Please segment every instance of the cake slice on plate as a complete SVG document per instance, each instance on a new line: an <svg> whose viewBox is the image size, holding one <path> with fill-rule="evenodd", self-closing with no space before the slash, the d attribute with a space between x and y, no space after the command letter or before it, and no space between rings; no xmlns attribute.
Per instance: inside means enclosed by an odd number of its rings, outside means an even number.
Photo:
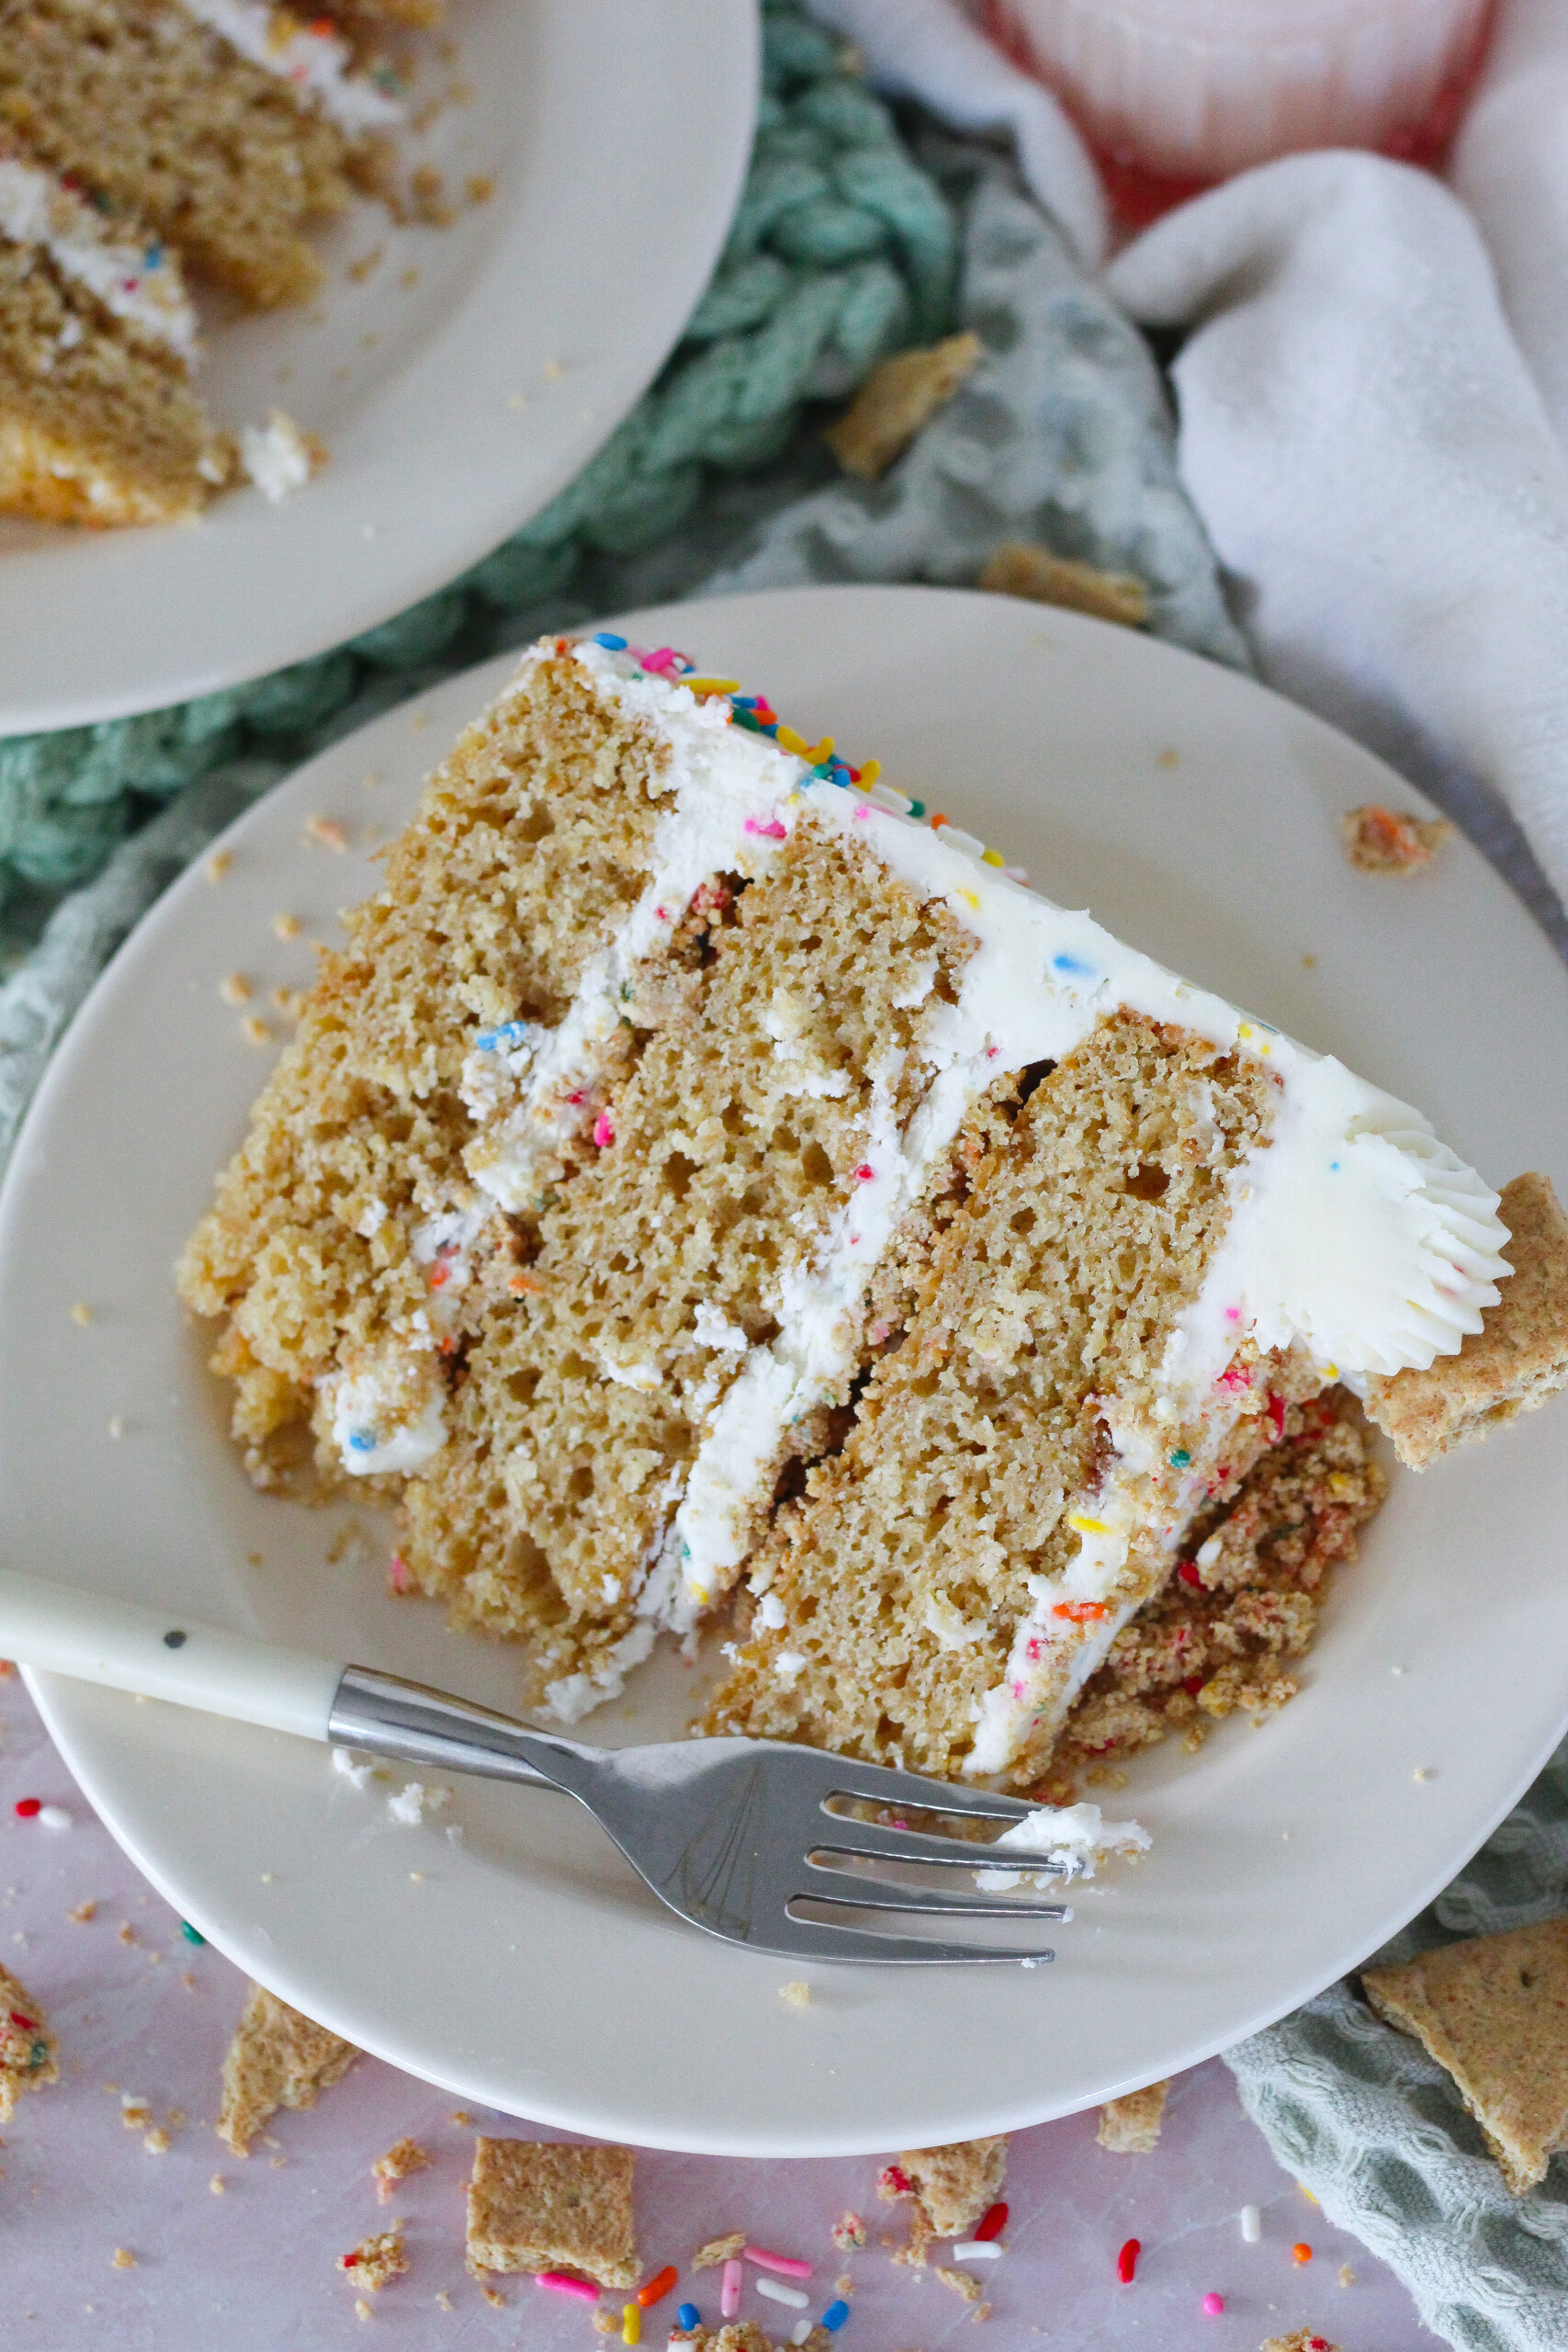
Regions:
<svg viewBox="0 0 1568 2352"><path fill-rule="evenodd" d="M388 168L384 132L402 113L399 102L372 77L354 71L352 50L329 19L301 20L260 0L0 0L0 125L22 152L69 177L112 210L139 215L197 272L228 288L250 306L264 307L312 295L321 281L321 266L302 233L306 223L342 211L355 187L376 184Z"/></svg>
<svg viewBox="0 0 1568 2352"><path fill-rule="evenodd" d="M324 1475L402 1496L404 1576L470 1624L532 1644L538 1696L569 1722L614 1691L664 1627L682 1634L737 1594L733 1669L709 1725L810 1740L931 1772L1037 1777L1066 1711L1120 1630L1174 1570L1189 1524L1278 1440L1302 1399L1454 1357L1509 1272L1497 1196L1406 1106L1021 887L994 852L782 724L764 701L612 635L542 641L442 766L321 978L181 1267L182 1295L222 1325L214 1365L235 1384L234 1430L258 1479L277 1478L307 1430Z"/></svg>
<svg viewBox="0 0 1568 2352"><path fill-rule="evenodd" d="M0 509L48 520L106 525L175 520L193 515L232 469L232 447L209 420L189 379L197 326L175 254L132 218L107 216L50 171L24 160L0 143Z"/></svg>

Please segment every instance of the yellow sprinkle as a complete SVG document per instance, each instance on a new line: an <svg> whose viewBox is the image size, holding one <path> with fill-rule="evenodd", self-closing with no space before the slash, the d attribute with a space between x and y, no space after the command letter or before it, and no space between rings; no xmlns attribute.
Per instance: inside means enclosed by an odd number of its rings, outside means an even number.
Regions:
<svg viewBox="0 0 1568 2352"><path fill-rule="evenodd" d="M820 764L830 757L834 750L835 741L831 736L824 736L818 744L806 752L803 756L813 765Z"/></svg>
<svg viewBox="0 0 1568 2352"><path fill-rule="evenodd" d="M967 889L960 889L957 894L971 909L978 910L981 903L978 894Z"/></svg>
<svg viewBox="0 0 1568 2352"><path fill-rule="evenodd" d="M1112 1532L1107 1524L1079 1513L1069 1514L1068 1525L1078 1532L1107 1536Z"/></svg>
<svg viewBox="0 0 1568 2352"><path fill-rule="evenodd" d="M702 1606L706 1606L710 1599L710 1595L707 1589L693 1585L692 1591L694 1599Z"/></svg>
<svg viewBox="0 0 1568 2352"><path fill-rule="evenodd" d="M776 731L775 741L780 748L797 756L805 756L808 748L804 738L792 729L781 723Z"/></svg>
<svg viewBox="0 0 1568 2352"><path fill-rule="evenodd" d="M1238 1025L1238 1036L1242 1038L1250 1038L1254 1033L1251 1023L1244 1022Z"/></svg>
<svg viewBox="0 0 1568 2352"><path fill-rule="evenodd" d="M881 765L878 760L874 759L864 763L861 769L861 782L863 788L869 789L878 779L881 774Z"/></svg>
<svg viewBox="0 0 1568 2352"><path fill-rule="evenodd" d="M726 695L739 691L740 680L712 677L688 677L682 681L693 694L701 695Z"/></svg>
<svg viewBox="0 0 1568 2352"><path fill-rule="evenodd" d="M982 853L982 862L988 865L998 869L1004 867L1005 860L1002 854L993 849L987 849Z"/></svg>
<svg viewBox="0 0 1568 2352"><path fill-rule="evenodd" d="M626 2345L634 2346L639 2342L641 2319L640 2307L634 2301L628 2301L623 2307L622 2330L622 2340Z"/></svg>

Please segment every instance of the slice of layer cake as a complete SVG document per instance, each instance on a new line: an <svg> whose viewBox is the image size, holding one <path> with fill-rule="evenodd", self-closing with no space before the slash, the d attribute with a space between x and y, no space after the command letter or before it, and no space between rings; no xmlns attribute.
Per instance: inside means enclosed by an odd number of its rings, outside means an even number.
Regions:
<svg viewBox="0 0 1568 2352"><path fill-rule="evenodd" d="M1067 1706L1177 1561L1194 1516L1237 1483L1312 1395L1455 1353L1507 1273L1496 1197L1407 1107L1021 887L979 843L780 725L766 704L608 636L540 643L443 765L318 986L180 1269L186 1301L223 1324L214 1366L235 1383L234 1430L259 1480L277 1478L307 1428L322 1473L403 1497L405 1570L463 1622L532 1643L544 1702L569 1721L614 1690L663 1627L683 1633L739 1588L732 1675L710 1724L816 1741L942 1773L1036 1775Z"/></svg>
<svg viewBox="0 0 1568 2352"><path fill-rule="evenodd" d="M108 525L178 520L194 514L231 471L231 449L208 419L189 380L197 323L173 253L131 220L107 218L55 176L0 148L0 509L48 520Z"/></svg>
<svg viewBox="0 0 1568 2352"><path fill-rule="evenodd" d="M302 233L307 223L342 211L355 186L375 184L387 170L383 130L401 116L398 103L370 77L351 72L351 49L327 18L307 23L254 0L0 0L0 123L23 151L73 180L117 212L136 213L181 251L190 267L261 308L307 296L321 284L321 266Z"/></svg>

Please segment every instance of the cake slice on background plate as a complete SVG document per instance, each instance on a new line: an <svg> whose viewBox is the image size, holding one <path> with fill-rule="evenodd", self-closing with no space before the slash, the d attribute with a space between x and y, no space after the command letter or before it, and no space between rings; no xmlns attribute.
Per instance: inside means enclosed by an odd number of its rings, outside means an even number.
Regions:
<svg viewBox="0 0 1568 2352"><path fill-rule="evenodd" d="M214 1367L235 1384L233 1429L259 1481L280 1480L308 1439L320 1474L403 1498L402 1577L470 1625L531 1643L536 1696L566 1722L615 1691L663 1628L683 1634L736 1594L732 1670L707 1726L808 1740L929 1772L1037 1778L1075 1695L1182 1558L1185 1533L1337 1382L1361 1385L1458 1355L1509 1272L1497 1196L1405 1105L1024 888L980 842L783 725L763 699L608 633L542 641L442 766L319 982L180 1268L182 1296L221 1324Z"/></svg>
<svg viewBox="0 0 1568 2352"><path fill-rule="evenodd" d="M232 447L209 420L189 379L197 328L176 257L157 235L129 217L107 216L51 172L23 159L0 141L0 509L47 520L107 525L176 520L193 516L232 470Z"/></svg>
<svg viewBox="0 0 1568 2352"><path fill-rule="evenodd" d="M255 0L0 0L0 127L21 152L67 176L111 210L141 217L160 239L177 246L189 267L258 308L306 298L321 285L322 266L302 233L307 224L343 211L355 187L380 185L389 167L385 132L402 117L400 103L377 79L353 70L353 50L329 17L304 21Z"/></svg>

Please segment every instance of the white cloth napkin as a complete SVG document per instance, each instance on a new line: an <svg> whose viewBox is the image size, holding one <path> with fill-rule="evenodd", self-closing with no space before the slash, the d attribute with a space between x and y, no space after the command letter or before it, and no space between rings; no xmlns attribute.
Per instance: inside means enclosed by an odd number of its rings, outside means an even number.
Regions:
<svg viewBox="0 0 1568 2352"><path fill-rule="evenodd" d="M1568 6L1563 0L1503 0L1483 75L1455 144L1449 177L1477 221L1496 266L1505 310L1564 447L1568 448Z"/></svg>
<svg viewBox="0 0 1568 2352"><path fill-rule="evenodd" d="M915 97L954 129L972 132L1011 131L1021 169L1032 192L1059 224L1087 268L1098 269L1108 247L1108 211L1098 175L1083 142L1051 93L1013 66L973 25L953 0L807 0L813 16L854 41L875 85L892 95Z"/></svg>
<svg viewBox="0 0 1568 2352"><path fill-rule="evenodd" d="M1568 897L1568 461L1504 316L1489 257L1469 212L1436 178L1369 154L1332 152L1283 159L1250 172L1169 214L1117 258L1106 282L1139 321L1193 329L1176 363L1181 474L1236 589L1238 610L1268 680L1359 735L1484 832L1464 800L1467 776L1507 803L1557 894Z"/></svg>

